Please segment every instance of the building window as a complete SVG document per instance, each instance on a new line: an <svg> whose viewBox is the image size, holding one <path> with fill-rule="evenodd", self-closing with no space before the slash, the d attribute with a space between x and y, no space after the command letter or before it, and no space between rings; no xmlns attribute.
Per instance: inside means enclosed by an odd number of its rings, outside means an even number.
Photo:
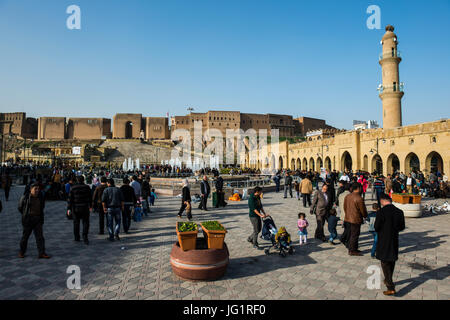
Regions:
<svg viewBox="0 0 450 320"><path fill-rule="evenodd" d="M431 141L432 143L436 143L437 141L436 137L432 137Z"/></svg>
<svg viewBox="0 0 450 320"><path fill-rule="evenodd" d="M414 143L414 139L410 139L409 142L410 145L413 145Z"/></svg>

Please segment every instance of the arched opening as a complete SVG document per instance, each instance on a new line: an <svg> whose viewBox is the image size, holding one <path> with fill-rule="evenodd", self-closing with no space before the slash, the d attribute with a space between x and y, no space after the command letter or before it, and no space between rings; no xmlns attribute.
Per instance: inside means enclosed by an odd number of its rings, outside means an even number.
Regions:
<svg viewBox="0 0 450 320"><path fill-rule="evenodd" d="M349 153L350 152L345 151L342 156L341 159L341 171L351 171L352 169L352 159Z"/></svg>
<svg viewBox="0 0 450 320"><path fill-rule="evenodd" d="M331 159L328 157L326 157L325 160L325 166L326 170L330 171L332 170L331 163Z"/></svg>
<svg viewBox="0 0 450 320"><path fill-rule="evenodd" d="M269 166L269 160L266 156L264 164L264 168L268 168Z"/></svg>
<svg viewBox="0 0 450 320"><path fill-rule="evenodd" d="M295 159L291 159L291 169L293 170L297 169L295 167Z"/></svg>
<svg viewBox="0 0 450 320"><path fill-rule="evenodd" d="M302 166L303 170L307 171L308 169L307 159L305 158L303 158L303 165Z"/></svg>
<svg viewBox="0 0 450 320"><path fill-rule="evenodd" d="M296 168L297 170L301 170L301 162L300 158L297 158Z"/></svg>
<svg viewBox="0 0 450 320"><path fill-rule="evenodd" d="M133 136L133 123L131 121L127 121L125 125L125 138L127 139L131 139Z"/></svg>
<svg viewBox="0 0 450 320"><path fill-rule="evenodd" d="M426 169L428 174L431 173L435 173L440 172L442 175L443 171L443 160L439 153L433 151L427 156L426 161Z"/></svg>
<svg viewBox="0 0 450 320"><path fill-rule="evenodd" d="M260 161L258 159L257 164L257 169L261 169Z"/></svg>
<svg viewBox="0 0 450 320"><path fill-rule="evenodd" d="M277 169L276 168L276 163L275 156L272 154L270 162L270 168L273 170Z"/></svg>
<svg viewBox="0 0 450 320"><path fill-rule="evenodd" d="M408 154L405 159L405 173L408 174L413 171L419 171L420 169L420 162L418 157L414 152L413 154L412 152Z"/></svg>
<svg viewBox="0 0 450 320"><path fill-rule="evenodd" d="M279 169L283 169L283 159L281 155L279 158Z"/></svg>
<svg viewBox="0 0 450 320"><path fill-rule="evenodd" d="M369 172L368 171L368 156L366 155L364 155L363 160L363 171Z"/></svg>
<svg viewBox="0 0 450 320"><path fill-rule="evenodd" d="M323 166L323 162L321 158L322 157L319 157L316 162L317 165L316 166L318 171L320 171L320 170Z"/></svg>
<svg viewBox="0 0 450 320"><path fill-rule="evenodd" d="M309 163L309 169L313 171L315 171L315 162L313 158L310 158Z"/></svg>
<svg viewBox="0 0 450 320"><path fill-rule="evenodd" d="M382 157L381 159L380 155L376 154L372 159L372 170L378 174L382 174L383 172L383 166Z"/></svg>
<svg viewBox="0 0 450 320"><path fill-rule="evenodd" d="M400 163L399 158L394 154L390 154L387 160L387 173L390 174L394 174L398 171L400 170Z"/></svg>

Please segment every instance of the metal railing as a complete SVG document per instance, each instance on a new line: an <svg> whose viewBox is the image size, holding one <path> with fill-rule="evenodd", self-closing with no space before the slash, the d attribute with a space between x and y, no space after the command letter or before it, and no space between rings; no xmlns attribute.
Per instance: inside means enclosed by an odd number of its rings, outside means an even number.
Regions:
<svg viewBox="0 0 450 320"><path fill-rule="evenodd" d="M395 51L387 51L380 54L379 55L379 60L381 60L387 58L394 58L392 57L400 58L402 57L401 52L397 50L393 50Z"/></svg>
<svg viewBox="0 0 450 320"><path fill-rule="evenodd" d="M386 85L379 85L378 90L380 94L386 91L389 92L404 92L404 84L402 81L400 84Z"/></svg>

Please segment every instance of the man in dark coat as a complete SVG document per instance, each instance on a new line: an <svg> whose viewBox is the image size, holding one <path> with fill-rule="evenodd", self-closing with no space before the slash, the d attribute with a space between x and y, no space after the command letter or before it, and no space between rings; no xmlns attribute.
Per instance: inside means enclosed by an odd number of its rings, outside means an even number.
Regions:
<svg viewBox="0 0 450 320"><path fill-rule="evenodd" d="M385 194L381 194L380 197L382 208L377 215L374 225L375 230L378 235L378 239L376 251L376 258L381 261L381 266L384 274L387 290L382 293L388 295L395 295L395 286L392 279L395 266L395 262L398 258L399 244L399 232L405 229L405 220L403 211L394 206L390 197Z"/></svg>
<svg viewBox="0 0 450 320"><path fill-rule="evenodd" d="M200 186L201 188L201 202L199 208L200 209L207 211L207 202L210 192L210 185L209 185L207 176L205 175L203 178L203 179Z"/></svg>
<svg viewBox="0 0 450 320"><path fill-rule="evenodd" d="M107 187L107 178L103 175L100 179L101 184L95 189L93 196L93 202L96 206L98 210L99 216L99 235L103 235L104 234L105 222L105 218L106 214L103 209L102 204L102 196L104 191Z"/></svg>
<svg viewBox="0 0 450 320"><path fill-rule="evenodd" d="M27 248L28 240L31 234L34 233L39 254L38 259L48 259L51 257L45 253L45 240L43 234L44 214L45 200L43 195L40 191L39 183L35 183L30 188L30 192L22 196L19 202L18 209L22 216L23 234L20 243L20 248L19 257L24 259Z"/></svg>
<svg viewBox="0 0 450 320"><path fill-rule="evenodd" d="M84 176L77 176L77 184L72 187L69 193L68 201L68 205L67 209L71 211L73 216L74 234L75 241L80 242L80 221L83 220L83 239L85 244L88 245L89 244L88 237L89 228L90 212L92 208L91 188L84 183Z"/></svg>
<svg viewBox="0 0 450 320"><path fill-rule="evenodd" d="M217 176L216 180L215 181L215 186L217 194L217 199L216 208L220 207L225 207L227 204L224 199L223 184L223 179L221 176Z"/></svg>
<svg viewBox="0 0 450 320"><path fill-rule="evenodd" d="M327 192L328 190L328 185L324 184L321 191L316 191L312 204L310 211L311 214L315 214L316 216L317 225L315 233L315 238L323 241L327 241L324 234L324 225L326 220L327 220L331 202L329 202L329 197Z"/></svg>
<svg viewBox="0 0 450 320"><path fill-rule="evenodd" d="M135 195L134 190L130 185L129 186L130 182L129 180L126 176L124 179L123 177L123 184L120 188L121 193L122 192L124 199L124 209L122 212L122 219L123 223L122 223L125 235L126 234L128 234L129 228L130 230L131 220L132 208L136 207L137 199Z"/></svg>
<svg viewBox="0 0 450 320"><path fill-rule="evenodd" d="M291 175L290 175L287 171L285 175L284 192L284 198L287 198L287 192L289 191L290 196L291 198L293 197L292 190L292 184L293 180Z"/></svg>

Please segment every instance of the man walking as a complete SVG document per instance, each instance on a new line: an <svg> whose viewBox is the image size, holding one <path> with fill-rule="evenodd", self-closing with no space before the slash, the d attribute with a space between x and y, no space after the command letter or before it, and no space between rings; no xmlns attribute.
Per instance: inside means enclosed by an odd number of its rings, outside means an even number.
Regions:
<svg viewBox="0 0 450 320"><path fill-rule="evenodd" d="M303 207L307 208L306 207L307 202L309 207L311 206L311 194L313 190L312 183L309 176L307 176L303 179L302 179L299 186L300 192L302 195L303 203Z"/></svg>
<svg viewBox="0 0 450 320"><path fill-rule="evenodd" d="M373 187L375 190L377 200L379 207L380 205L380 195L384 193L385 189L385 185L382 177L377 177L375 180L374 184L373 182Z"/></svg>
<svg viewBox="0 0 450 320"><path fill-rule="evenodd" d="M18 209L22 216L23 234L20 243L20 248L19 257L24 259L27 248L28 239L32 232L34 232L35 237L38 250L38 258L48 259L51 257L45 253L45 240L43 234L44 213L45 201L43 196L40 192L39 183L34 183L31 187L29 193L22 196L19 202Z"/></svg>
<svg viewBox="0 0 450 320"><path fill-rule="evenodd" d="M204 175L203 179L200 186L201 188L201 202L199 208L200 209L207 211L207 202L210 192L210 186L208 182L208 179L206 175Z"/></svg>
<svg viewBox="0 0 450 320"><path fill-rule="evenodd" d="M141 191L142 202L143 206L143 210L145 215L148 216L148 213L150 213L150 207L148 199L149 199L151 191L150 181L150 177L146 177L146 178L142 180Z"/></svg>
<svg viewBox="0 0 450 320"><path fill-rule="evenodd" d="M2 188L4 189L5 199L7 201L9 200L9 196L10 190L12 184L12 180L8 172L7 173L6 169L2 176Z"/></svg>
<svg viewBox="0 0 450 320"><path fill-rule="evenodd" d="M293 197L292 190L292 177L287 171L285 174L284 192L284 198L287 198L287 194L288 190L291 198Z"/></svg>
<svg viewBox="0 0 450 320"><path fill-rule="evenodd" d="M381 261L381 265L385 279L385 284L388 290L383 292L384 295L396 295L395 286L392 279L396 260L398 260L399 242L399 232L405 230L405 220L403 211L394 206L390 197L383 193L380 198L382 209L377 214L374 227L378 235L378 239L376 251L376 258Z"/></svg>
<svg viewBox="0 0 450 320"><path fill-rule="evenodd" d="M351 193L345 197L344 201L345 221L348 223L350 231L349 237L348 244L349 255L354 256L362 256L362 254L358 248L358 244L360 232L361 224L363 223L363 219L367 217L368 215L364 201L362 197L361 198L362 187L358 182L354 182L351 187Z"/></svg>
<svg viewBox="0 0 450 320"><path fill-rule="evenodd" d="M110 178L107 181L108 188L105 189L102 196L102 203L104 212L106 213L108 229L109 237L109 241L120 240L119 235L120 230L121 214L121 210L124 211L124 198L122 193L119 188L115 187L114 180Z"/></svg>
<svg viewBox="0 0 450 320"><path fill-rule="evenodd" d="M133 175L131 179L132 179L130 186L134 189L135 195L138 200L140 200L141 194L141 184L140 184L136 175Z"/></svg>
<svg viewBox="0 0 450 320"><path fill-rule="evenodd" d="M259 246L257 241L259 232L261 232L262 225L261 218L265 218L269 216L265 212L262 205L261 201L260 196L262 192L262 187L255 187L254 192L250 195L248 200L249 212L249 216L253 229L252 234L248 237L247 241L253 244L253 247L260 250L264 249Z"/></svg>
<svg viewBox="0 0 450 320"><path fill-rule="evenodd" d="M281 180L279 175L278 173L274 176L273 181L275 182L276 188L276 193L278 193L280 189L280 180Z"/></svg>
<svg viewBox="0 0 450 320"><path fill-rule="evenodd" d="M326 220L327 220L330 206L330 202L329 196L327 192L328 190L328 184L323 184L321 191L316 191L312 204L310 211L310 214L315 214L316 216L317 225L315 233L315 239L321 240L325 242L327 240L324 234L324 225Z"/></svg>
<svg viewBox="0 0 450 320"><path fill-rule="evenodd" d="M67 210L71 210L73 217L74 236L74 240L78 242L80 241L80 220L84 221L83 222L83 240L86 245L90 244L88 240L89 226L90 212L92 208L91 188L84 183L84 176L77 176L77 184L72 187L69 194L68 201L68 205Z"/></svg>
<svg viewBox="0 0 450 320"><path fill-rule="evenodd" d="M95 189L93 196L93 203L96 207L98 211L99 217L99 235L103 235L104 234L105 222L105 211L103 210L102 201L102 196L104 191L107 187L107 178L103 175L100 180L101 184Z"/></svg>
<svg viewBox="0 0 450 320"><path fill-rule="evenodd" d="M129 234L128 233L131 223L131 213L132 209L136 204L137 200L135 195L134 190L129 184L130 183L129 179L125 177L123 180L123 184L120 188L121 193L122 192L124 199L124 209L122 212L123 229L125 234Z"/></svg>

